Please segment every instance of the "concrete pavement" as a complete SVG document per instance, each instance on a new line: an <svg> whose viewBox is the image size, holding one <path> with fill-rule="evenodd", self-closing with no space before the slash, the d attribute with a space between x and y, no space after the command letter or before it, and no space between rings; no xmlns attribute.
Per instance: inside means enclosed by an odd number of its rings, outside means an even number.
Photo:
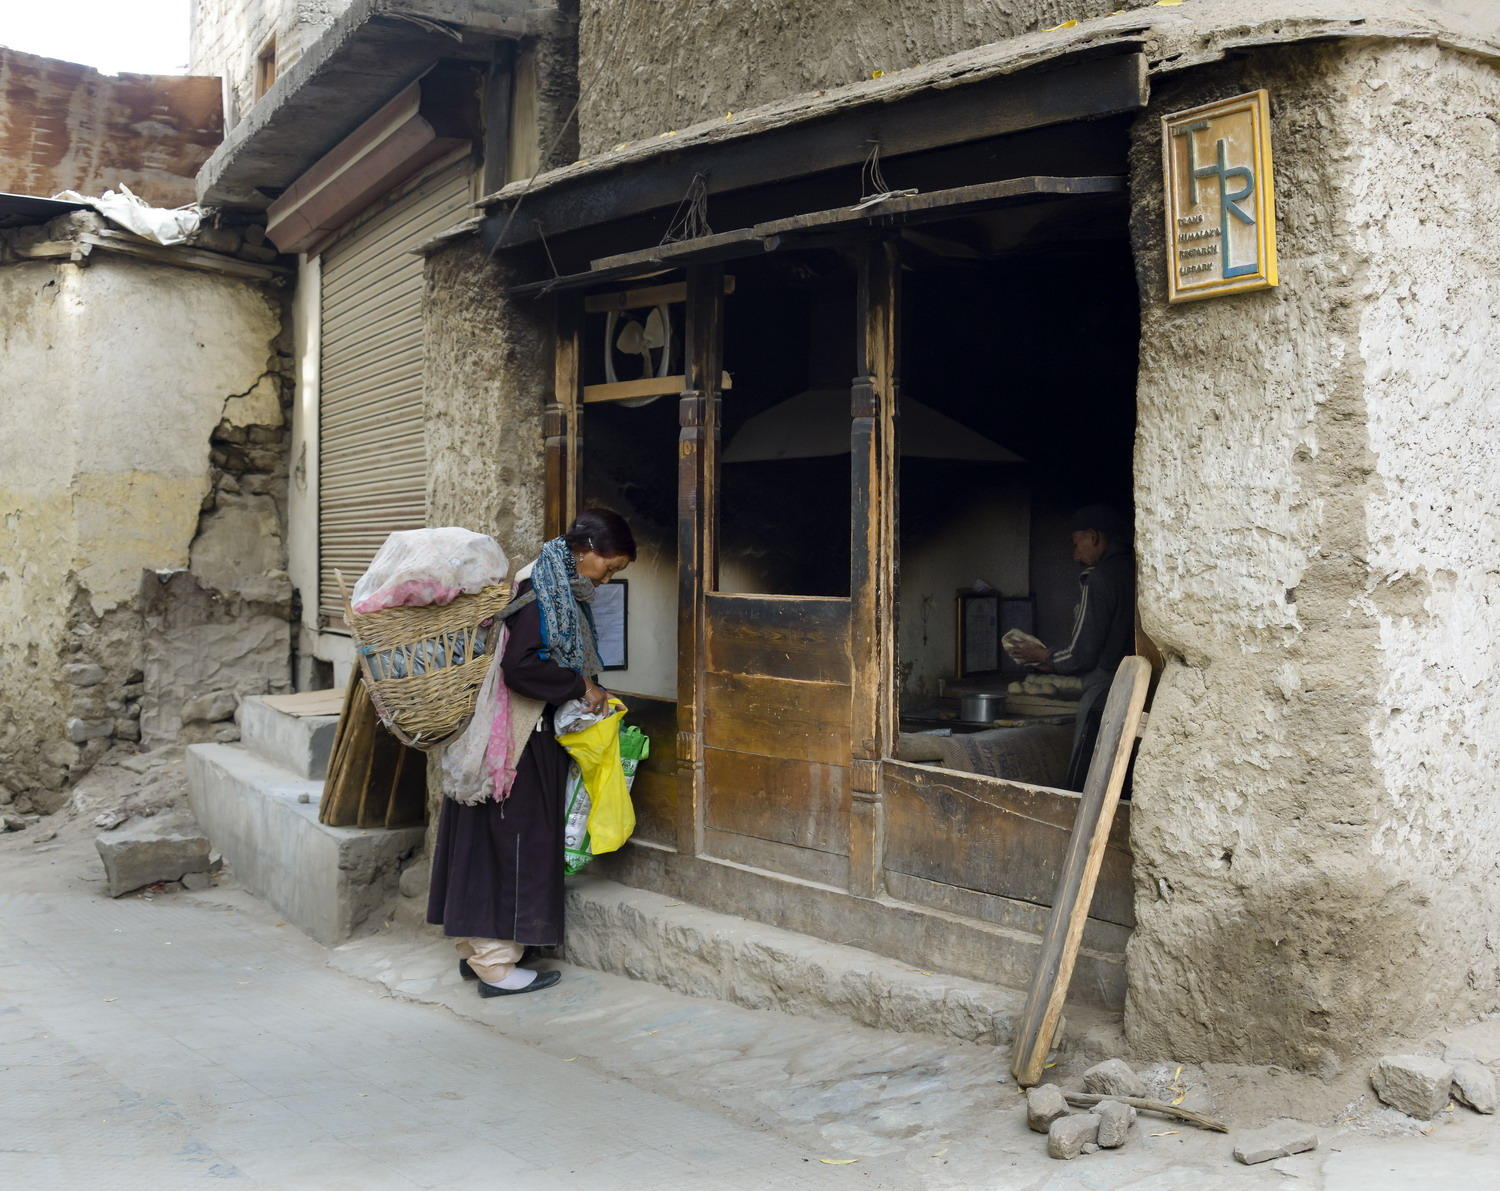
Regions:
<svg viewBox="0 0 1500 1191"><path fill-rule="evenodd" d="M890 1186L868 1167L834 1167L778 1136L565 1061L439 1009L406 1003L326 966L324 950L239 893L212 891L110 900L84 889L0 892L0 1186L33 1191L80 1187L173 1189L221 1179L246 1188L391 1189L464 1187L539 1188L874 1188ZM518 1000L491 1002L498 1016Z"/></svg>
<svg viewBox="0 0 1500 1191"><path fill-rule="evenodd" d="M1062 1163L1046 1158L1043 1138L1028 1131L1004 1053L949 1037L883 1032L836 1018L801 1017L682 996L648 983L569 966L558 989L532 997L482 1001L457 977L451 947L431 934L394 923L330 952L280 920L269 907L234 887L108 900L85 822L74 820L49 842L36 830L0 837L0 1188L172 1190L219 1178L247 1188L468 1188L686 1191L795 1188L1050 1191L1403 1190L1429 1187L1500 1188L1500 1119L1455 1110L1428 1127L1373 1104L1358 1071L1333 1085L1271 1069L1153 1065L1161 1079L1180 1076L1191 1106L1249 1128L1280 1114L1315 1122L1323 1141L1318 1151L1247 1169L1228 1157L1234 1140L1143 1114L1127 1147ZM1472 1027L1456 1040L1483 1054L1500 1053L1500 1021ZM1050 1076L1070 1087L1095 1053L1066 1056Z"/></svg>

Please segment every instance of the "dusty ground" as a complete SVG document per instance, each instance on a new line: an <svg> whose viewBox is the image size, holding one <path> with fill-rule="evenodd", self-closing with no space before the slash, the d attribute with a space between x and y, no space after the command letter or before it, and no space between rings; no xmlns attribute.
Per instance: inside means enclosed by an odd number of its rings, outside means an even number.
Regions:
<svg viewBox="0 0 1500 1191"><path fill-rule="evenodd" d="M1325 1188L1335 1191L1500 1186L1500 1120L1456 1108L1428 1126L1375 1103L1361 1068L1329 1082L1276 1069L1136 1063L1158 1095L1247 1129L1286 1115L1316 1124L1320 1150L1248 1169L1230 1159L1233 1138L1143 1114L1127 1147L1065 1163L1046 1158L1043 1137L1029 1132L1004 1056L988 1048L688 999L650 985L564 965L564 983L538 997L482 1002L458 979L447 943L399 922L330 952L304 938L224 876L215 888L192 894L169 886L109 902L92 842L97 816L123 806L140 815L181 797L181 762L171 753L131 769L103 767L77 790L70 810L0 837L0 1083L0 1186L176 1186L222 1170L257 1185L331 1187L356 1174L361 1188L461 1185L461 1170L509 1170L508 1187L804 1187L1152 1189ZM578 1173L566 1135L527 1131L508 1105L518 1083L527 1102L556 1107L620 1160ZM1096 1022L1048 1076L1074 1089L1084 1066L1121 1050L1116 1026ZM1419 1047L1500 1059L1500 1022L1484 1022ZM487 1121L477 1140L440 1106L463 1100L458 1122ZM291 1126L310 1111L328 1127Z"/></svg>

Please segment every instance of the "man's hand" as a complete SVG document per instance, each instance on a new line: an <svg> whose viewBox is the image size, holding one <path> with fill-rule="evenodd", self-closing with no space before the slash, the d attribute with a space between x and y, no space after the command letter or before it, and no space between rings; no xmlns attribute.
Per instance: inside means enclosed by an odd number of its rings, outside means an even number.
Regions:
<svg viewBox="0 0 1500 1191"><path fill-rule="evenodd" d="M586 688L584 699L590 711L595 714L603 714L607 711L610 694L607 690L593 683L589 683Z"/></svg>
<svg viewBox="0 0 1500 1191"><path fill-rule="evenodd" d="M1027 665L1040 666L1048 661L1051 651L1044 645L1040 643L1022 643L1015 646L1010 652L1014 659Z"/></svg>

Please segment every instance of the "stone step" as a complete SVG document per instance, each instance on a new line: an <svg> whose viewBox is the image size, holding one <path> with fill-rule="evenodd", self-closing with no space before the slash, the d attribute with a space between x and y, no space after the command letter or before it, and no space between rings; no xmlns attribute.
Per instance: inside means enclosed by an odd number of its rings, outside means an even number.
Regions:
<svg viewBox="0 0 1500 1191"><path fill-rule="evenodd" d="M319 779L325 778L339 716L294 716L266 705L263 696L250 696L242 701L238 718L242 742L250 751L300 777Z"/></svg>
<svg viewBox="0 0 1500 1191"><path fill-rule="evenodd" d="M316 818L323 782L302 776L255 754L242 745L202 744L187 748L190 805L199 823L242 885L271 904L290 921L319 942L331 946L348 939L360 926L380 916L396 896L402 865L423 842L424 828L366 829L326 826Z"/></svg>
<svg viewBox="0 0 1500 1191"><path fill-rule="evenodd" d="M718 999L748 1008L776 1010L806 1016L836 1015L877 1029L938 1035L995 1046L1009 1046L1024 1008L1025 994L1013 989L926 970L869 952L710 910L586 874L569 880L565 956L570 963L658 984L689 996Z"/></svg>

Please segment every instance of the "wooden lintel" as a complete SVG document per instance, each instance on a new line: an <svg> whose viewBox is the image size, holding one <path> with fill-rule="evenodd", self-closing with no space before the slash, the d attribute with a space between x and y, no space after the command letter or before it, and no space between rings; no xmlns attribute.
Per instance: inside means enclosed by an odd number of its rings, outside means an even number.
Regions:
<svg viewBox="0 0 1500 1191"><path fill-rule="evenodd" d="M208 251L181 246L163 246L132 237L128 239L107 231L98 233L84 233L78 238L85 245L166 265L254 280L269 280L289 276L292 271L281 267L250 262Z"/></svg>
<svg viewBox="0 0 1500 1191"><path fill-rule="evenodd" d="M917 95L900 102L872 103L814 120L801 121L742 138L727 138L621 163L617 168L560 179L548 188L493 203L484 234L485 247L493 252L536 240L539 228L550 236L677 205L697 176L706 177L709 196L861 163L868 154L871 141L877 142L885 159L1013 133L1142 109L1148 100L1145 55L1133 52L1027 70ZM526 218L509 219L509 206L523 201Z"/></svg>
<svg viewBox="0 0 1500 1191"><path fill-rule="evenodd" d="M661 377L648 377L635 380L589 385L583 388L583 402L590 403L616 401L667 395L681 396L687 389L687 378L683 373ZM726 390L732 388L731 376L726 372L721 372L721 389Z"/></svg>
<svg viewBox="0 0 1500 1191"><path fill-rule="evenodd" d="M791 248L803 249L851 243L861 237L877 236L881 228L900 227L945 220L984 210L1057 199L1125 193L1126 180L1118 175L1066 176L1030 175L894 198L868 207L846 206L810 212L693 240L595 259L587 271L513 287L507 293L519 296L586 288L610 281L637 278L647 267L663 271L690 263L735 259Z"/></svg>
<svg viewBox="0 0 1500 1191"><path fill-rule="evenodd" d="M586 312L593 313L639 309L665 304L681 303L686 301L686 283L683 281L606 293L590 294L584 298L584 308ZM734 293L735 278L727 275L724 279L724 294Z"/></svg>

